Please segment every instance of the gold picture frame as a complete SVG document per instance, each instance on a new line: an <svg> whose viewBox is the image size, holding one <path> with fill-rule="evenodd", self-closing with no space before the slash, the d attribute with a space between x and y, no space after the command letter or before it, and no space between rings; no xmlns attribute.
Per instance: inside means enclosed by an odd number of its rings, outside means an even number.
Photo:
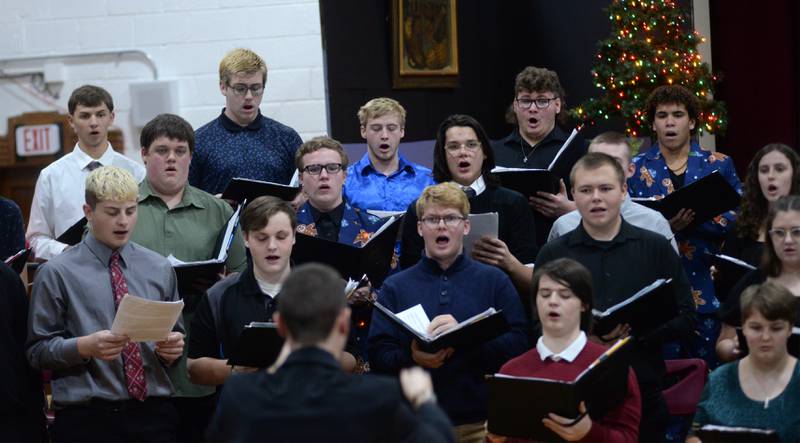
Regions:
<svg viewBox="0 0 800 443"><path fill-rule="evenodd" d="M458 62L458 41L456 11L456 0L392 0L393 87L398 89L411 88L452 88L458 86L459 67Z"/></svg>

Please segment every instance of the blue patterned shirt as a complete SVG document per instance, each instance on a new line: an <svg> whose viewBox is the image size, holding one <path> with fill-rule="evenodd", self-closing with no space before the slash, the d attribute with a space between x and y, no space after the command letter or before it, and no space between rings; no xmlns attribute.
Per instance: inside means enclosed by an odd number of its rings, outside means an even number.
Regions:
<svg viewBox="0 0 800 443"><path fill-rule="evenodd" d="M259 113L255 120L247 126L242 127L230 120L222 110L223 114L195 131L195 146L190 167L189 178L190 184L211 194L219 194L225 189L232 178L240 177L284 184L289 184L295 170L294 156L302 141L295 130Z"/></svg>
<svg viewBox="0 0 800 443"><path fill-rule="evenodd" d="M371 163L367 152L358 162L353 164L348 167L346 180L343 191L348 202L356 208L390 211L405 211L410 203L414 201L421 193L425 187L435 184L430 169L409 161L399 154L398 170L388 176L377 171Z"/></svg>

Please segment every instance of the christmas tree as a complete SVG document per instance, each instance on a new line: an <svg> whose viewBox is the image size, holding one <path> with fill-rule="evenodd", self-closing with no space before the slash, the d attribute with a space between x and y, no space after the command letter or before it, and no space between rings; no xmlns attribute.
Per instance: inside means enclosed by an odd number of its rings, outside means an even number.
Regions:
<svg viewBox="0 0 800 443"><path fill-rule="evenodd" d="M648 134L651 126L646 120L645 101L648 95L655 87L668 84L680 84L694 92L700 100L701 106L697 127L702 132L723 133L727 123L724 103L712 99L713 86L717 79L711 73L707 63L702 62L696 46L705 40L687 24L687 15L671 0L616 0L606 9L613 26L611 36L598 44L597 63L592 72L596 87L603 90L599 98L589 100L570 110L571 116L581 122L591 124L611 116L621 116L626 121L626 131L629 136L635 137Z"/></svg>

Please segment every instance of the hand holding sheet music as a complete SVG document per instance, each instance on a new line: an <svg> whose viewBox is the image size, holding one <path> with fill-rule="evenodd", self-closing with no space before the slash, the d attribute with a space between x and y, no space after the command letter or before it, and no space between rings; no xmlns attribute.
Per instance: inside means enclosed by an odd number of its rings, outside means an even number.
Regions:
<svg viewBox="0 0 800 443"><path fill-rule="evenodd" d="M183 300L173 301L157 301L126 294L120 302L111 329L111 333L127 336L132 342L160 341L167 338L178 320L184 305Z"/></svg>
<svg viewBox="0 0 800 443"><path fill-rule="evenodd" d="M373 304L389 321L402 328L416 339L420 350L430 353L449 347L475 346L499 336L511 329L501 311L490 308L452 326L449 321L439 320L434 324L435 334L428 332L431 322L421 305L416 305L397 314L394 313L378 302Z"/></svg>

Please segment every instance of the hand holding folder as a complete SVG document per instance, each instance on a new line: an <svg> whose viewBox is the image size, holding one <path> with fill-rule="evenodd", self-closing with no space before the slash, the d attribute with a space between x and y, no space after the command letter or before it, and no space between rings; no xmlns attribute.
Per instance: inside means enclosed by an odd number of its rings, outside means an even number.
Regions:
<svg viewBox="0 0 800 443"><path fill-rule="evenodd" d="M390 321L416 339L418 349L428 353L434 353L442 349L478 345L495 338L509 331L510 327L501 311L490 308L460 322L455 326L435 335L428 333L428 328L431 323L421 306L418 305L396 314L378 302L374 302L374 307Z"/></svg>
<svg viewBox="0 0 800 443"><path fill-rule="evenodd" d="M630 352L633 342L629 337L619 341L600 356L572 381L565 381L531 377L521 377L499 374L487 377L488 393L488 429L492 434L510 437L526 438L538 441L562 441L561 437L543 424L543 419L556 415L569 420L562 420L562 426L568 426L572 423L579 424L587 411L593 420L602 419L607 413L621 404L627 395ZM581 409L581 403L585 403L585 409Z"/></svg>

